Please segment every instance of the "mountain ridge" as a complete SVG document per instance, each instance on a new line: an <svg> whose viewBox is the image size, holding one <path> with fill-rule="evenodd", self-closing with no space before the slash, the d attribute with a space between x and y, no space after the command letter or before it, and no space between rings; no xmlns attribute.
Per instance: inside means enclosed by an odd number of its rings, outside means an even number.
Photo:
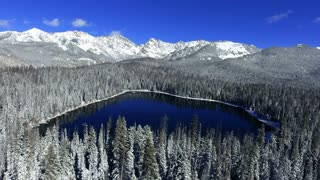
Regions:
<svg viewBox="0 0 320 180"><path fill-rule="evenodd" d="M23 62L27 62L32 65L38 65L31 62L32 57L23 56L23 52L32 50L36 54L39 50L43 52L48 50L43 48L42 44L50 44L56 53L62 55L56 58L53 54L48 57L43 56L45 62L41 63L43 66L58 65L60 64L64 66L62 61L66 59L65 66L83 65L86 60L88 65L103 62L116 62L128 59L143 58L147 57L152 58L166 60L170 57L174 59L183 57L183 56L210 44L216 46L217 50L216 56L221 59L240 57L247 54L253 53L248 49L249 45L227 41L221 41L211 42L203 40L187 41L188 42L181 41L174 43L165 42L151 37L145 44L138 45L127 38L119 34L115 35L94 37L88 33L80 31L50 32L46 32L37 28L33 28L23 32L11 31L0 32L0 48L2 48L2 52L8 52L10 53L0 55L5 56L15 56ZM14 53L12 49L15 49L14 45L21 46L19 54ZM63 53L69 53L68 57L62 57ZM78 57L79 53L83 56ZM256 48L255 52L260 50ZM24 53L29 55L28 51ZM182 52L184 51L191 51L189 52Z"/></svg>
<svg viewBox="0 0 320 180"><path fill-rule="evenodd" d="M204 40L184 41L173 43L165 42L151 37L146 43L138 45L133 42L129 39L119 34L114 34L107 36L101 36L95 37L86 32L78 31L52 32L46 32L37 28L33 28L23 32L11 31L0 32L0 66L32 65L33 66L64 66L71 67L85 65L89 65L107 62L117 62L128 59L151 58L167 61L184 60L190 60L223 61L227 59L237 59L260 52L264 50L251 45L229 41L216 41L212 42ZM310 47L303 44L297 44L296 48Z"/></svg>

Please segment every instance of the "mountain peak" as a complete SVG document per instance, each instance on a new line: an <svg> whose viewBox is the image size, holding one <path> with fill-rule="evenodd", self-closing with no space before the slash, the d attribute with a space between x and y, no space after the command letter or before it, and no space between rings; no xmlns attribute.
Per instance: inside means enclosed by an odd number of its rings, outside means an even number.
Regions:
<svg viewBox="0 0 320 180"><path fill-rule="evenodd" d="M6 32L0 33L0 41L4 43L15 44L28 42L31 47L37 43L49 43L57 48L60 48L63 52L67 51L68 53L79 52L83 53L83 57L88 56L96 55L104 59L108 59L114 61L120 61L126 59L141 57L149 57L159 59L175 59L187 56L190 56L195 53L199 53L199 50L208 45L213 46L202 49L204 59L209 59L205 56L216 57L221 59L232 58L236 58L257 52L260 50L253 46L227 41L223 41L211 42L203 40L188 41L186 42L181 41L174 43L165 42L155 38L150 38L145 44L137 45L119 33L112 33L108 36L95 37L86 32L78 31L72 31L49 33L36 28L33 28L23 32ZM196 58L197 56L191 56Z"/></svg>
<svg viewBox="0 0 320 180"><path fill-rule="evenodd" d="M114 33L110 34L110 36L103 36L106 37L116 39L127 41L131 41L130 42L132 41L130 40L124 36L120 34L117 34Z"/></svg>
<svg viewBox="0 0 320 180"><path fill-rule="evenodd" d="M150 38L146 43L147 44L159 44L157 43L163 42L159 40L154 38Z"/></svg>
<svg viewBox="0 0 320 180"><path fill-rule="evenodd" d="M42 34L47 32L44 31L36 28L32 28L28 30L21 33L25 33L38 34Z"/></svg>
<svg viewBox="0 0 320 180"><path fill-rule="evenodd" d="M147 41L158 41L158 40L152 37Z"/></svg>
<svg viewBox="0 0 320 180"><path fill-rule="evenodd" d="M302 48L303 47L310 47L306 44L297 44L296 47Z"/></svg>
<svg viewBox="0 0 320 180"><path fill-rule="evenodd" d="M109 36L112 37L123 37L121 33L119 32L111 32Z"/></svg>

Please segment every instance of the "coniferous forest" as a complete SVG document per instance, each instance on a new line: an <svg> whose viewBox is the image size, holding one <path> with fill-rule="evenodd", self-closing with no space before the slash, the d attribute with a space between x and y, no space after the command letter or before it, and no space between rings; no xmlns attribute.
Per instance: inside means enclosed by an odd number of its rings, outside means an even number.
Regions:
<svg viewBox="0 0 320 180"><path fill-rule="evenodd" d="M290 86L269 80L258 83L224 81L207 75L200 75L152 60L141 60L139 61L125 61L118 63L70 68L56 67L37 68L31 67L13 67L0 70L0 179L258 179L320 179L320 91L314 87ZM144 89L155 91L161 91L184 96L212 99L228 102L256 111L259 115L280 123L279 130L266 139L263 125L256 136L248 133L241 138L232 132L222 133L215 129L203 133L197 115L192 119L190 124L178 126L174 132L168 132L166 124L170 117L164 117L158 129L153 129L148 126L127 126L125 117L121 116L116 119L106 119L108 125L98 130L84 125L84 134L74 132L71 137L66 130L61 130L57 127L49 128L45 135L40 135L37 128L40 123L68 110L106 98L126 90L135 90Z"/></svg>

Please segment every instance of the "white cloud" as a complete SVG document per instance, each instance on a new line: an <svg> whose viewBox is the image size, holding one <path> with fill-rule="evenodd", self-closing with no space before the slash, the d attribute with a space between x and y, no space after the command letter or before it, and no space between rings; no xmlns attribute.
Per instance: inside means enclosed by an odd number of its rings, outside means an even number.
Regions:
<svg viewBox="0 0 320 180"><path fill-rule="evenodd" d="M320 17L316 17L318 18L315 18L313 22L316 23L320 23Z"/></svg>
<svg viewBox="0 0 320 180"><path fill-rule="evenodd" d="M289 17L289 15L293 13L293 11L291 10L289 10L286 12L274 15L265 19L268 24L276 23L277 22Z"/></svg>
<svg viewBox="0 0 320 180"><path fill-rule="evenodd" d="M60 24L60 22L58 18L57 18L50 20L44 19L43 22L45 25L54 27L58 27Z"/></svg>
<svg viewBox="0 0 320 180"><path fill-rule="evenodd" d="M73 27L79 28L82 27L90 26L90 24L85 20L79 18L77 19L76 19L71 23Z"/></svg>
<svg viewBox="0 0 320 180"><path fill-rule="evenodd" d="M121 31L113 31L108 35L113 36L121 36Z"/></svg>
<svg viewBox="0 0 320 180"><path fill-rule="evenodd" d="M9 20L1 19L0 19L0 27L4 28L8 28L12 25L10 24L16 20L14 19Z"/></svg>
<svg viewBox="0 0 320 180"><path fill-rule="evenodd" d="M30 24L31 22L32 21L25 20L24 19L23 24Z"/></svg>

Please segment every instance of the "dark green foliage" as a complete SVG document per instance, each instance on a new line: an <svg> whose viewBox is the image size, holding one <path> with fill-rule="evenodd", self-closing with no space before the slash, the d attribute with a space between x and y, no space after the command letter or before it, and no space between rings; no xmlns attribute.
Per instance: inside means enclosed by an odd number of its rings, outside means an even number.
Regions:
<svg viewBox="0 0 320 180"><path fill-rule="evenodd" d="M152 135L150 130L148 130L145 144L144 151L143 163L142 166L143 170L142 175L143 179L159 179L158 165L156 161L155 153L156 153L155 149Z"/></svg>

